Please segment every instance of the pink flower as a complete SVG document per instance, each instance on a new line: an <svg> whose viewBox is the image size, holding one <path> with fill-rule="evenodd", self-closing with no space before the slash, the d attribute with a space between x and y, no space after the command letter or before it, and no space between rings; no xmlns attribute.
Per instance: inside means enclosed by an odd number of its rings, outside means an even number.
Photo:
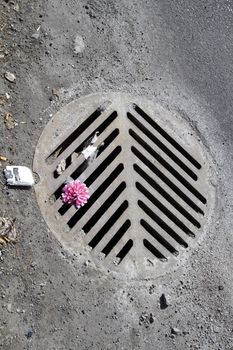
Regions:
<svg viewBox="0 0 233 350"><path fill-rule="evenodd" d="M75 205L77 209L78 209L86 204L90 196L88 187L83 183L82 184L79 180L75 180L65 185L63 189L62 190L62 199L64 203L69 203L67 204Z"/></svg>

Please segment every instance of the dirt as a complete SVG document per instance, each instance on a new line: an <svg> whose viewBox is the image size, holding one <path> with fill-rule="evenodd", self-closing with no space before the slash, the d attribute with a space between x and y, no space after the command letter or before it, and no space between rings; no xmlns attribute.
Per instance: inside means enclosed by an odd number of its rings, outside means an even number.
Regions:
<svg viewBox="0 0 233 350"><path fill-rule="evenodd" d="M151 1L121 0L117 2L104 0L74 1L5 1L0 3L0 77L0 95L7 93L11 96L0 106L0 154L9 160L0 164L0 214L16 220L15 224L18 235L15 243L0 247L0 349L54 349L58 350L69 349L167 349L233 350L232 254L233 242L231 229L232 225L233 170L232 163L232 70L233 44L232 5L230 1ZM218 178L218 205L211 229L198 248L194 250L189 260L175 272L160 278L136 281L118 281L93 268L92 264L79 265L76 258L64 251L47 227L38 208L33 189L10 189L6 187L2 169L7 164L25 165L31 168L35 149L39 136L52 115L64 105L78 97L100 91L124 91L152 97L157 102L186 116L200 132L206 145L214 160ZM11 113L17 125L11 129L7 129L4 120L5 113ZM12 82L5 79L5 72L14 73L16 79ZM77 39L82 48L77 50Z"/></svg>

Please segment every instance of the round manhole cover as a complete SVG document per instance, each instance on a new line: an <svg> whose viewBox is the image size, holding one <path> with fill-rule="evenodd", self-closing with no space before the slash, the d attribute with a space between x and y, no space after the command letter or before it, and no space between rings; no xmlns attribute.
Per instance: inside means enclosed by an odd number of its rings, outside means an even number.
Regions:
<svg viewBox="0 0 233 350"><path fill-rule="evenodd" d="M181 118L177 113L168 111L148 100L119 93L88 95L69 104L56 113L43 132L37 147L34 160L34 171L39 174L40 181L35 188L38 202L43 215L50 229L65 248L82 258L91 260L99 269L113 271L132 277L158 276L176 267L186 259L188 254L203 237L209 225L215 202L215 192L212 169L208 155L198 136L187 121ZM80 209L64 204L61 199L61 190L69 178L82 180L89 187L91 196L87 204ZM86 150L91 143L96 147L95 153L88 156Z"/></svg>

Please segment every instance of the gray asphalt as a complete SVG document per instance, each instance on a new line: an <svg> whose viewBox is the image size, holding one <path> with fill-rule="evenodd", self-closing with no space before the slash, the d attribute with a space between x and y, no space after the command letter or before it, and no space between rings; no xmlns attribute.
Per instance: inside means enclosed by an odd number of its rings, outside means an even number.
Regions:
<svg viewBox="0 0 233 350"><path fill-rule="evenodd" d="M90 266L79 266L76 259L65 252L49 231L40 213L33 190L6 190L2 174L0 211L17 219L18 242L1 249L0 276L0 349L22 349L71 350L98 349L174 349L233 350L233 329L232 268L233 264L232 213L233 182L232 155L233 25L233 2L229 0L219 1L164 0L74 1L65 2L60 0L30 2L26 0L18 1L19 11L13 9L17 1L2 1L0 7L1 31L2 39L1 48L5 54L1 61L0 93L8 92L11 97L8 103L1 107L1 116L10 111L20 124L12 130L6 130L2 117L0 123L0 154L4 154L15 164L32 166L33 156L37 141L44 127L54 113L67 103L80 96L101 91L125 91L149 97L167 108L176 110L189 119L198 130L213 159L218 176L218 204L214 220L209 233L184 266L173 273L157 279L137 281L117 281L101 274ZM74 53L74 40L77 35L81 36L85 45L82 52ZM6 71L16 74L16 83L10 83L3 78ZM166 309L161 308L160 299L162 292L166 295L169 305ZM53 87L59 91L60 100L51 94ZM39 40L31 37L40 25ZM172 334L172 327L178 328L177 334Z"/></svg>

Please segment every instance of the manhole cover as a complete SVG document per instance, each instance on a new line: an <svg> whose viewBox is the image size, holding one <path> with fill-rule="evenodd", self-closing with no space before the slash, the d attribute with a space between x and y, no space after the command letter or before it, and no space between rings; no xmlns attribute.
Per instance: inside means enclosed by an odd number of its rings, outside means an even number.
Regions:
<svg viewBox="0 0 233 350"><path fill-rule="evenodd" d="M212 168L207 154L198 136L187 121L183 119L176 113L168 111L148 100L119 93L89 95L69 104L56 113L43 132L37 147L34 160L34 171L39 174L40 181L35 187L38 202L43 215L52 232L66 249L84 259L90 259L97 267L107 271L114 271L134 277L158 276L176 267L187 258L188 254L200 241L207 229L215 203ZM71 206L63 204L60 198L62 186L69 177L83 181L90 188L91 196L87 205L78 210ZM98 151L95 157L86 160L82 153L94 136ZM56 169L62 160L65 170L58 175Z"/></svg>

